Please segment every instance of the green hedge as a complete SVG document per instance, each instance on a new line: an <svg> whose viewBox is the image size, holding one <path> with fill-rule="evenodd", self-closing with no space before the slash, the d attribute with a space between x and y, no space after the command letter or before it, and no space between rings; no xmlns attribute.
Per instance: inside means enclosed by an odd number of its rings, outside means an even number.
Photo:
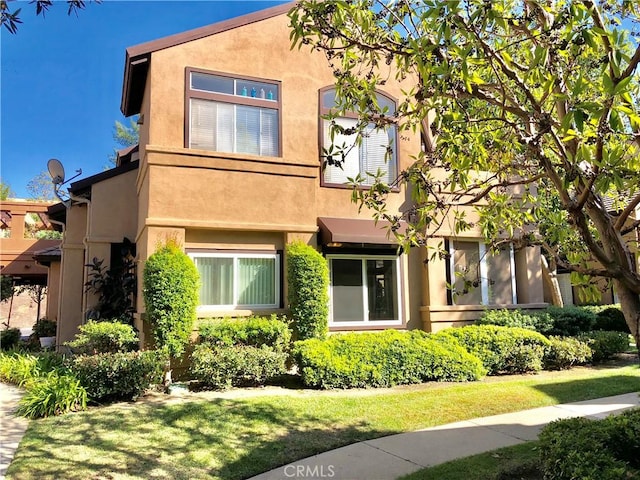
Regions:
<svg viewBox="0 0 640 480"><path fill-rule="evenodd" d="M142 352L125 352L75 356L68 361L68 366L70 370L78 379L87 392L90 399L95 402L100 402L116 400L128 400L135 399L151 386L161 381L164 361L163 355L156 351L144 351Z"/></svg>
<svg viewBox="0 0 640 480"><path fill-rule="evenodd" d="M565 336L576 336L584 332L592 331L595 327L597 318L595 314L591 311L577 306L567 306L563 307L551 306L544 311L553 319L553 328L548 332L550 335Z"/></svg>
<svg viewBox="0 0 640 480"><path fill-rule="evenodd" d="M611 480L635 479L640 478L640 409L635 409L597 421L581 418L566 419L553 422L544 428L539 436L539 446L541 457L541 464L545 480L573 480L578 479Z"/></svg>
<svg viewBox="0 0 640 480"><path fill-rule="evenodd" d="M290 348L291 334L288 324L284 318L280 319L275 314L270 317L260 317L254 316L241 319L223 319L204 321L199 324L199 341L210 346L248 346L257 347L266 346L276 352L288 352Z"/></svg>
<svg viewBox="0 0 640 480"><path fill-rule="evenodd" d="M596 313L596 322L594 328L595 330L612 331L617 331L629 334L631 333L630 329L620 308L616 307L608 307Z"/></svg>
<svg viewBox="0 0 640 480"><path fill-rule="evenodd" d="M75 339L64 344L71 348L74 353L88 355L102 353L114 353L131 351L137 349L138 345L138 337L132 326L116 321L99 321L89 320L87 323L79 327L79 333L75 335Z"/></svg>
<svg viewBox="0 0 640 480"><path fill-rule="evenodd" d="M328 330L328 308L329 300L328 296L329 280L328 266L325 258L312 247L301 242L294 242L286 246L287 277L288 285L288 299L290 311L292 317L296 340L302 340L310 338L324 338Z"/></svg>
<svg viewBox="0 0 640 480"><path fill-rule="evenodd" d="M589 345L593 353L592 358L594 362L599 362L610 359L616 354L624 352L629 349L629 335L625 333L613 331L594 331L581 334L577 338Z"/></svg>
<svg viewBox="0 0 640 480"><path fill-rule="evenodd" d="M217 389L224 389L234 386L253 386L262 385L271 378L286 373L286 366L287 354L281 351L276 351L266 346L260 347L241 345L221 346L217 347L204 344L197 345L192 353L190 371L193 376L203 387Z"/></svg>
<svg viewBox="0 0 640 480"><path fill-rule="evenodd" d="M483 325L487 324L492 325L523 328L536 331L545 334L553 329L553 321L550 315L546 311L536 312L524 312L518 309L513 310L501 309L496 310L486 310L475 324Z"/></svg>
<svg viewBox="0 0 640 480"><path fill-rule="evenodd" d="M18 345L20 341L21 335L20 329L16 328L8 328L0 331L0 348L3 350L8 350L13 348Z"/></svg>
<svg viewBox="0 0 640 480"><path fill-rule="evenodd" d="M349 333L329 336L326 340L312 339L296 342L293 355L304 383L308 387L325 388L387 387L394 385L417 383L428 381L461 381L476 380L484 375L485 371L478 359L453 342L446 339L435 339L430 335L420 331L402 332L388 330L380 333Z"/></svg>
<svg viewBox="0 0 640 480"><path fill-rule="evenodd" d="M542 369L542 362L546 348L550 343L548 339L538 332L522 328L512 327L504 327L492 325L471 325L459 328L451 328L437 332L436 337L449 337L455 339L465 348L480 359L490 375L534 372Z"/></svg>
<svg viewBox="0 0 640 480"><path fill-rule="evenodd" d="M588 363L592 359L593 353L589 343L574 337L561 337L551 336L548 338L550 343L545 350L543 362L545 370L556 370L567 369L577 365Z"/></svg>
<svg viewBox="0 0 640 480"><path fill-rule="evenodd" d="M143 295L147 317L151 325L156 347L174 358L183 354L186 346L189 342L196 316L196 308L198 304L199 280L199 275L196 267L189 257L185 254L175 241L170 240L149 257L144 266L143 279Z"/></svg>

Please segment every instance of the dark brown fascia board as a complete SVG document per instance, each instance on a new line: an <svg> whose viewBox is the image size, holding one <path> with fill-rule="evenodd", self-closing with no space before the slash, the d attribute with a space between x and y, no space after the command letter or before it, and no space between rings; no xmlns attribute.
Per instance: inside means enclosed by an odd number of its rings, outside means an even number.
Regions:
<svg viewBox="0 0 640 480"><path fill-rule="evenodd" d="M91 186L95 184L133 170L137 169L139 165L139 160L137 160L111 169L75 182L70 185L69 192L77 196L88 193L88 198L90 198L90 192Z"/></svg>
<svg viewBox="0 0 640 480"><path fill-rule="evenodd" d="M254 23L287 13L297 4L296 0L262 10L226 20L209 25L134 46L126 48L123 88L121 103L121 111L126 117L140 113L143 92L146 82L146 78L152 53L161 50Z"/></svg>

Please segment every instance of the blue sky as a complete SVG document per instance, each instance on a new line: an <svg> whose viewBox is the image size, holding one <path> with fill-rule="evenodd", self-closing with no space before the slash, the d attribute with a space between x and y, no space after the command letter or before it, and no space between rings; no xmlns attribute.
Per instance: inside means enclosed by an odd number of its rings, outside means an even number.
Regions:
<svg viewBox="0 0 640 480"><path fill-rule="evenodd" d="M126 47L134 45L276 5L283 1L211 1L154 1L146 0L128 1L106 0L101 4L91 4L77 15L68 16L64 1L56 2L44 18L35 16L35 6L25 1L10 2L12 8L22 7L22 22L16 35L10 34L3 29L0 35L1 47L1 83L0 152L2 181L9 184L18 199L28 197L26 186L29 180L45 169L48 159L57 158L64 164L68 179L81 167L83 178L103 171L114 148L113 129L116 120L129 124L119 111Z"/></svg>

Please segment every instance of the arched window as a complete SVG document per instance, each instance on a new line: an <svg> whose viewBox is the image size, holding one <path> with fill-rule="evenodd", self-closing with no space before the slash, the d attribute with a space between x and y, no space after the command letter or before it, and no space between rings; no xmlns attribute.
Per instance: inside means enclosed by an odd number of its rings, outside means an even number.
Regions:
<svg viewBox="0 0 640 480"><path fill-rule="evenodd" d="M346 112L330 121L325 118L336 106L336 88L327 88L320 91L320 106L321 152L323 169L322 176L322 186L341 186L360 175L362 185L371 185L374 180L374 176L378 171L382 172L381 180L388 184L394 181L397 176L396 128L394 125L379 127L370 122L361 133L361 140L358 144L355 128L358 124L358 115L354 112ZM396 105L393 99L383 94L377 93L377 102L381 109L387 108L385 115L391 116L395 113ZM334 130L333 138L331 137L332 123L340 127L343 131Z"/></svg>

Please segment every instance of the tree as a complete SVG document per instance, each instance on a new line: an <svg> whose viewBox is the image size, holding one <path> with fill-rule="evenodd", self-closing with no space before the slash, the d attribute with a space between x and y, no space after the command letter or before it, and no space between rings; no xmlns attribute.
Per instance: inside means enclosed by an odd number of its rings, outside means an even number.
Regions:
<svg viewBox="0 0 640 480"><path fill-rule="evenodd" d="M4 182L0 179L0 200L6 200L11 197L15 195L11 188L9 184Z"/></svg>
<svg viewBox="0 0 640 480"><path fill-rule="evenodd" d="M30 196L28 199L40 201L51 201L56 199L54 192L54 188L51 177L47 171L42 171L30 180L27 184L26 188Z"/></svg>
<svg viewBox="0 0 640 480"><path fill-rule="evenodd" d="M339 110L356 110L360 116L360 132L367 123L396 124L400 132L424 128L428 146L392 185L378 181L367 191L354 191L355 199L373 210L374 217L387 219L405 245L431 246L445 217L453 221L456 233L476 225L494 246L505 241L540 245L547 256L582 279L603 278L613 284L629 326L640 346L640 279L632 252L638 241L632 238L640 223L634 212L640 204L640 117L638 69L640 47L637 41L640 7L634 0L451 0L447 1L377 0L303 0L290 11L293 46L308 46L325 54L336 79ZM406 92L393 116L378 106L374 92L391 78L401 82ZM386 209L386 200L391 186L404 185L412 196L412 206L396 215ZM408 222L407 234L400 235L397 229L400 219ZM470 221L469 207L480 216L477 222ZM431 255L448 253L435 247Z"/></svg>
<svg viewBox="0 0 640 480"><path fill-rule="evenodd" d="M120 148L124 148L135 145L139 142L139 131L138 116L135 116L130 119L129 127L116 120L113 131L113 138L116 142L116 143ZM114 147L114 152L109 157L110 166L115 166L116 162L118 149Z"/></svg>
<svg viewBox="0 0 640 480"><path fill-rule="evenodd" d="M22 9L20 8L13 10L9 8L11 2L16 0L0 0L0 26L4 26L11 34L16 34L18 29L18 25L23 23L20 16ZM28 3L35 4L36 15L40 15L45 16L49 9L53 4L53 0L35 0ZM84 9L86 6L87 1L83 0L66 0L68 16L74 13L77 15L78 11ZM101 3L102 0L92 0L96 3Z"/></svg>

